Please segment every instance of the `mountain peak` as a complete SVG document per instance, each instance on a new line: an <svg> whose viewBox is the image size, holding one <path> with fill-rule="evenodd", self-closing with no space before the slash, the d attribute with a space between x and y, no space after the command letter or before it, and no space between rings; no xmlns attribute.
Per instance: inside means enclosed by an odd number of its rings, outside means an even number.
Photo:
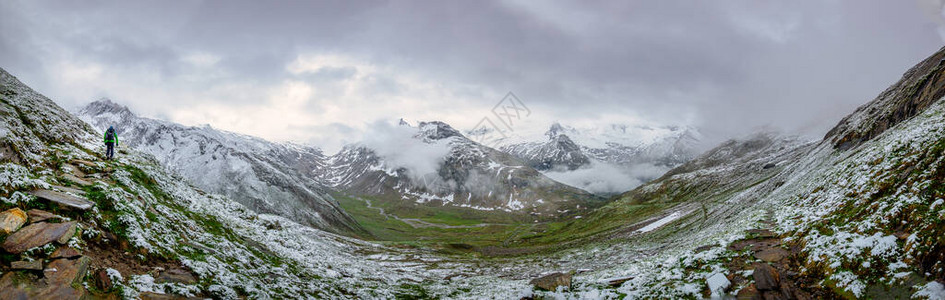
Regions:
<svg viewBox="0 0 945 300"><path fill-rule="evenodd" d="M400 118L398 122L398 125L401 126L412 127L412 125L403 118Z"/></svg>
<svg viewBox="0 0 945 300"><path fill-rule="evenodd" d="M121 116L136 116L128 107L117 103L106 97L104 97L90 103L81 109L79 114L88 115L115 114Z"/></svg>
<svg viewBox="0 0 945 300"><path fill-rule="evenodd" d="M420 122L418 126L420 130L420 136L434 140L438 140L447 138L455 136L463 136L460 132L449 125L443 122L439 121L433 121L429 122Z"/></svg>
<svg viewBox="0 0 945 300"><path fill-rule="evenodd" d="M550 127L548 131L544 134L546 135L550 138L554 138L563 133L565 129L560 123L556 122L554 122Z"/></svg>

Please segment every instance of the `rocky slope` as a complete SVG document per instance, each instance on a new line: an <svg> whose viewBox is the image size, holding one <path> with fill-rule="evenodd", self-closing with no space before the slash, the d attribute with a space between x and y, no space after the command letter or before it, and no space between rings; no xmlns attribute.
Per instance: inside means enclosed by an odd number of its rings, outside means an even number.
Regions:
<svg viewBox="0 0 945 300"><path fill-rule="evenodd" d="M426 147L443 151L433 151L430 157L419 158L433 166L424 172L412 167L412 163L399 164L401 153L378 154L378 150L364 143L349 145L329 159L329 167L325 174L324 181L337 189L356 195L368 195L391 201L404 201L426 205L464 208L535 216L541 218L554 218L564 214L579 212L600 204L602 199L550 179L511 155L475 143L447 124L440 122L422 122L415 128L402 123L398 130L408 130L412 136L403 136L396 141L385 142L405 147L404 151Z"/></svg>
<svg viewBox="0 0 945 300"><path fill-rule="evenodd" d="M332 197L328 188L318 183L313 175L313 170L324 168L326 158L319 149L302 145L275 143L253 137L217 130L208 126L193 127L137 116L127 108L108 99L104 99L91 103L78 111L77 115L101 132L113 125L119 133L120 144L139 151L153 155L159 162L204 190L225 195L261 213L277 214L307 225L330 231L357 235L365 232L343 211Z"/></svg>
<svg viewBox="0 0 945 300"><path fill-rule="evenodd" d="M659 179L627 193L580 222L574 222L572 232L595 231L582 241L601 241L597 255L624 257L629 249L649 249L652 254L634 257L638 261L575 280L588 281L623 278L616 291L632 298L723 297L782 299L864 298L869 299L938 299L945 298L942 231L945 192L942 188L945 152L945 103L942 99L943 88L935 84L945 71L940 68L945 47L906 73L898 83L839 123L822 141L808 143L762 134L724 144L671 171ZM643 222L620 222L655 206L661 209L648 211L653 217ZM626 247L620 239L638 243L638 247ZM588 283L586 291L600 288Z"/></svg>

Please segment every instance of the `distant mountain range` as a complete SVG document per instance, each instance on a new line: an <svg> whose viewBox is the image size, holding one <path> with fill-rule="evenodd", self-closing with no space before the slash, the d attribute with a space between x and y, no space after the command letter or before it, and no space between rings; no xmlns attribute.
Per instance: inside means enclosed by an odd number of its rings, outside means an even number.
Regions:
<svg viewBox="0 0 945 300"><path fill-rule="evenodd" d="M499 149L523 160L530 166L561 182L593 192L606 195L623 192L657 177L667 171L690 160L698 154L697 146L702 136L697 130L691 127L612 124L596 127L578 128L555 123L541 136L511 135L497 140L496 145ZM467 133L472 136L489 134L488 130Z"/></svg>
<svg viewBox="0 0 945 300"><path fill-rule="evenodd" d="M487 211L501 211L518 214L526 214L547 218L584 210L602 203L602 199L584 191L557 182L545 176L521 160L509 154L478 144L444 122L420 122L416 128L402 121L393 129L395 138L381 143L361 143L349 145L329 158L329 167L323 181L337 189L351 194L376 196L391 201L406 201L429 205L458 207ZM426 164L434 167L422 168L416 164Z"/></svg>

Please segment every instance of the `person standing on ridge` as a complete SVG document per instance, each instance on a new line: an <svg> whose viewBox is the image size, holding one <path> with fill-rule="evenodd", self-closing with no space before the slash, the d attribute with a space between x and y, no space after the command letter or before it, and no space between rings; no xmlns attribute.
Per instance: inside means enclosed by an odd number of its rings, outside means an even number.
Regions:
<svg viewBox="0 0 945 300"><path fill-rule="evenodd" d="M104 142L106 146L106 159L111 160L114 155L114 149L118 141L118 137L116 131L111 125L106 131L104 135Z"/></svg>

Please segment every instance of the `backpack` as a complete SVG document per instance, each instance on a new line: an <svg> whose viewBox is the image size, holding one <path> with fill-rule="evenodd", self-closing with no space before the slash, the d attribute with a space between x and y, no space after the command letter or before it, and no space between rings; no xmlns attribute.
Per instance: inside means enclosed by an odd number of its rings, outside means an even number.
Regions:
<svg viewBox="0 0 945 300"><path fill-rule="evenodd" d="M106 133L106 140L110 141L114 141L115 139L115 134L114 130L108 130Z"/></svg>

